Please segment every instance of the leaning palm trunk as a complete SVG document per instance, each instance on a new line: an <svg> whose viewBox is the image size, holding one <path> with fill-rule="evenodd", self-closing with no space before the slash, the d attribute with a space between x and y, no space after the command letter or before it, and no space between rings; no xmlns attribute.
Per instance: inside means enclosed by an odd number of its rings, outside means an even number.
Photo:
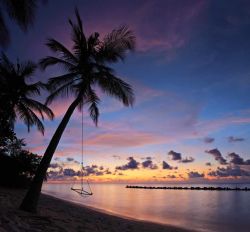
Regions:
<svg viewBox="0 0 250 232"><path fill-rule="evenodd" d="M20 209L31 212L36 212L37 210L37 206L43 182L46 176L47 170L50 164L51 160L60 140L63 133L75 109L81 100L81 99L78 98L72 102L58 127L51 140L46 150L39 166L36 172L36 174L26 195L21 204Z"/></svg>

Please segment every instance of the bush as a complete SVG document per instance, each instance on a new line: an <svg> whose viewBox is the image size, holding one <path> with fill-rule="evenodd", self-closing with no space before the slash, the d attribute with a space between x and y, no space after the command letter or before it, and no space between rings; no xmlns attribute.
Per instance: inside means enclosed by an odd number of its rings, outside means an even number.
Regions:
<svg viewBox="0 0 250 232"><path fill-rule="evenodd" d="M13 187L28 187L33 177L41 159L41 157L25 150L23 150L17 155L12 155L10 156L5 154L1 154L0 157L0 185L4 186Z"/></svg>

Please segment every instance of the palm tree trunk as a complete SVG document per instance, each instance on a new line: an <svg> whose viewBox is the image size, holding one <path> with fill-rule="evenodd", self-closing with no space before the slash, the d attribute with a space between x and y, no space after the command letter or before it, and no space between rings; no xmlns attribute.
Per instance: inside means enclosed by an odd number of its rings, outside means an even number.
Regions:
<svg viewBox="0 0 250 232"><path fill-rule="evenodd" d="M46 176L47 170L50 164L51 160L60 140L63 133L75 109L79 103L81 99L77 97L72 103L69 107L52 138L46 150L37 170L34 178L33 179L30 187L20 206L20 209L30 212L36 212L41 190L44 179Z"/></svg>

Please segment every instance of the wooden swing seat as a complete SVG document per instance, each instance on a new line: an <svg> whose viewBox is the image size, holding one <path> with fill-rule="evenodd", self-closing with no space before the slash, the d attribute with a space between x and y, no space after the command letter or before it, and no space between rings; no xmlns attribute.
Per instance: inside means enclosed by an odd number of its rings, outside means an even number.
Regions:
<svg viewBox="0 0 250 232"><path fill-rule="evenodd" d="M91 192L89 192L83 189L84 188L78 188L80 189L76 188L73 188L72 186L71 190L76 192L77 193L81 195L86 195L89 196L94 194Z"/></svg>

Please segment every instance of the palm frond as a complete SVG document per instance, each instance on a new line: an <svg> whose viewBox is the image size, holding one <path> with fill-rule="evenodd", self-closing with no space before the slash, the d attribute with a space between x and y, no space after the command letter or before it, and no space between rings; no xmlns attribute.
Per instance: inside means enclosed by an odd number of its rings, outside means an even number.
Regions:
<svg viewBox="0 0 250 232"><path fill-rule="evenodd" d="M8 58L4 52L1 52L0 63L1 61L1 68L5 69L6 71L10 73L15 71L15 69L14 65Z"/></svg>
<svg viewBox="0 0 250 232"><path fill-rule="evenodd" d="M40 89L42 89L47 90L46 86L47 85L43 83L39 81L40 82L37 82L32 84L26 85L25 89L26 93L27 96L31 96L40 95Z"/></svg>
<svg viewBox="0 0 250 232"><path fill-rule="evenodd" d="M39 61L39 64L42 70L44 70L49 66L55 65L56 64L64 66L62 67L69 71L75 69L76 67L76 66L68 61L55 57L49 56L48 56L44 58Z"/></svg>
<svg viewBox="0 0 250 232"><path fill-rule="evenodd" d="M45 113L47 117L52 120L54 117L54 115L51 109L45 105L35 100L27 98L23 99L23 101L30 109L34 111L38 111L40 115L42 118L43 119L44 119L44 115Z"/></svg>
<svg viewBox="0 0 250 232"><path fill-rule="evenodd" d="M24 104L22 103L21 103L16 106L19 116L24 122L26 125L28 129L28 132L30 132L30 127L34 125L36 125L37 129L44 135L44 127L41 121L40 120L32 110Z"/></svg>
<svg viewBox="0 0 250 232"><path fill-rule="evenodd" d="M62 57L64 60L74 64L78 61L77 60L75 56L62 44L56 40L52 38L50 38L46 44L50 49L52 51L59 54L61 59Z"/></svg>
<svg viewBox="0 0 250 232"><path fill-rule="evenodd" d="M37 7L37 1L35 0L2 0L1 2L4 4L8 14L9 15L11 19L15 20L22 30L26 31L28 27L29 26L33 24L34 19L35 11Z"/></svg>
<svg viewBox="0 0 250 232"><path fill-rule="evenodd" d="M104 42L100 44L98 51L98 52L96 59L102 62L108 61L106 62L116 62L119 60L124 60L127 51L132 51L135 49L135 45L136 41L134 33L126 26L122 26L117 29L115 29L110 33L104 37L103 41Z"/></svg>
<svg viewBox="0 0 250 232"><path fill-rule="evenodd" d="M77 20L79 30L81 33L81 35L84 42L84 39L86 43L86 39L84 34L82 21L80 16L79 13L78 9L76 7L75 9L75 13Z"/></svg>
<svg viewBox="0 0 250 232"><path fill-rule="evenodd" d="M85 103L89 105L89 108L88 108L90 115L91 118L97 127L98 122L99 114L98 104L100 103L100 99L97 95L92 88L89 88L87 92L86 90Z"/></svg>
<svg viewBox="0 0 250 232"><path fill-rule="evenodd" d="M7 27L1 11L0 12L0 46L4 47L5 48L6 48L10 41L10 36L9 31Z"/></svg>
<svg viewBox="0 0 250 232"><path fill-rule="evenodd" d="M99 38L99 33L95 32L96 33L91 34L88 39L88 51L90 55L92 53L95 52L95 47L100 43Z"/></svg>
<svg viewBox="0 0 250 232"><path fill-rule="evenodd" d="M80 78L77 79L77 74L75 73L67 73L69 74L60 75L62 76L53 77L48 80L47 86L48 90L53 91L59 87L68 83L71 83L72 81L76 81Z"/></svg>
<svg viewBox="0 0 250 232"><path fill-rule="evenodd" d="M127 83L119 78L115 76L110 73L106 72L100 72L100 73L96 75L96 80L101 89L107 94L118 99L119 100L121 100L125 106L132 106L134 102L134 95L132 87Z"/></svg>
<svg viewBox="0 0 250 232"><path fill-rule="evenodd" d="M78 58L87 52L87 40L83 30L82 21L79 14L78 10L76 7L75 12L77 20L77 24L74 24L71 19L69 19L69 23L72 29L71 36L74 43L73 48L74 53L78 55Z"/></svg>
<svg viewBox="0 0 250 232"><path fill-rule="evenodd" d="M20 76L25 77L23 78L28 77L29 77L34 74L35 71L37 67L35 63L28 61L30 62L25 63L21 65L20 66Z"/></svg>
<svg viewBox="0 0 250 232"><path fill-rule="evenodd" d="M53 92L47 97L45 104L48 105L52 103L53 101L59 97L68 97L71 92L72 88L71 84L75 83L74 82L74 80L72 81L67 83L63 85L59 88L58 87L55 91L51 91Z"/></svg>

